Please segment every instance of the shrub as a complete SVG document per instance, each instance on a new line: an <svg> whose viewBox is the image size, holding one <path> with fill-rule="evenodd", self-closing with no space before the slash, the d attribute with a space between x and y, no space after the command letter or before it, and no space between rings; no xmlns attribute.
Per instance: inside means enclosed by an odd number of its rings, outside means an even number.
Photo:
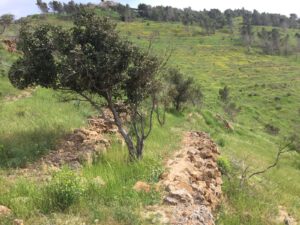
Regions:
<svg viewBox="0 0 300 225"><path fill-rule="evenodd" d="M5 147L4 149L4 146L0 144L0 167L2 166L6 166L8 162L9 157L9 153Z"/></svg>
<svg viewBox="0 0 300 225"><path fill-rule="evenodd" d="M191 77L184 78L186 77L177 69L172 68L168 70L168 74L166 77L169 87L168 96L172 103L176 111L181 111L183 107L183 105L189 102L193 104L194 105L201 105L203 99L203 95L198 85L195 85L195 80Z"/></svg>
<svg viewBox="0 0 300 225"><path fill-rule="evenodd" d="M223 157L219 157L217 161L218 166L222 174L227 175L231 172L232 169L231 164L228 159L227 159Z"/></svg>
<svg viewBox="0 0 300 225"><path fill-rule="evenodd" d="M46 212L59 210L63 211L70 207L73 204L77 202L84 191L83 185L81 183L80 178L69 169L64 169L61 171L56 173L51 181L45 188L45 200L47 201L47 205L43 205Z"/></svg>
<svg viewBox="0 0 300 225"><path fill-rule="evenodd" d="M223 87L225 88L219 89L219 99L220 97L221 101L226 102L228 102L230 97L229 98L230 94L230 91L228 87L227 86Z"/></svg>
<svg viewBox="0 0 300 225"><path fill-rule="evenodd" d="M274 135L278 135L278 134L280 130L279 128L271 124L266 124L265 127L265 131L269 134Z"/></svg>
<svg viewBox="0 0 300 225"><path fill-rule="evenodd" d="M219 146L224 147L225 145L225 141L222 137L221 139L219 139L217 143L218 143Z"/></svg>
<svg viewBox="0 0 300 225"><path fill-rule="evenodd" d="M225 113L230 117L230 119L234 120L235 118L240 112L242 108L239 105L239 107L233 102L229 102L231 103L224 104L223 108Z"/></svg>

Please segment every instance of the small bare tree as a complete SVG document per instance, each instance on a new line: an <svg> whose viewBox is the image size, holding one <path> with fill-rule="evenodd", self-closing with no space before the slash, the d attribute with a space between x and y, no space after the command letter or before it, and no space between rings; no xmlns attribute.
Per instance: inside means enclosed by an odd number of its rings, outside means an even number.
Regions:
<svg viewBox="0 0 300 225"><path fill-rule="evenodd" d="M299 152L300 149L298 137L294 135L284 139L284 141L279 145L276 156L274 162L270 165L263 169L252 172L250 170L250 166L246 166L245 169L243 169L240 181L240 187L241 187L248 181L255 176L257 176L263 174L267 172L271 169L277 166L283 154L285 154L289 152L295 151Z"/></svg>

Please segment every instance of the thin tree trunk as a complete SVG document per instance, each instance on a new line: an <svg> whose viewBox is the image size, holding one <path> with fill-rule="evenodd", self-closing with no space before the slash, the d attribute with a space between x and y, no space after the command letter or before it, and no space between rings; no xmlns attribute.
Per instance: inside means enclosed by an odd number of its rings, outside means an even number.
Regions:
<svg viewBox="0 0 300 225"><path fill-rule="evenodd" d="M130 136L123 127L123 125L121 120L116 109L115 108L112 102L108 98L108 105L113 115L115 123L117 126L120 133L124 139L128 149L129 153L130 160L135 160L137 153L132 140Z"/></svg>

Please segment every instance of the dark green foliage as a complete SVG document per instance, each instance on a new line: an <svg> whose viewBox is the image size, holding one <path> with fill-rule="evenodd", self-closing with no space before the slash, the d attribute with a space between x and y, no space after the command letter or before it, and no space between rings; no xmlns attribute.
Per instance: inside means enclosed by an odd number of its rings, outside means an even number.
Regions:
<svg viewBox="0 0 300 225"><path fill-rule="evenodd" d="M47 3L42 1L43 0L37 0L36 3L36 4L42 13L48 13L49 11L49 9Z"/></svg>
<svg viewBox="0 0 300 225"><path fill-rule="evenodd" d="M142 114L140 110L143 102L152 97L158 92L155 89L157 85L156 75L161 64L158 58L145 53L127 41L122 40L115 29L116 25L112 23L106 18L97 17L94 13L82 8L76 17L74 24L75 26L69 30L65 30L59 27L48 25L42 25L35 28L26 26L21 27L20 36L19 48L25 54L14 63L9 72L9 78L13 85L21 89L30 86L40 85L47 88L60 89L78 94L79 98L90 103L98 109L101 105L94 97L95 95L101 97L106 100L107 106L111 109L116 123L128 147L131 159L137 156L141 157L144 143L152 128L152 119L155 101L150 101L150 114L144 113L148 111L144 109ZM135 147L130 134L125 130L116 108L116 103L120 103L127 104L130 108L132 125L137 142ZM149 130L145 133L147 116L150 116ZM139 128L137 123L141 123Z"/></svg>
<svg viewBox="0 0 300 225"><path fill-rule="evenodd" d="M3 29L0 32L0 34L3 34L8 26L9 26L13 23L14 19L14 15L10 14L5 14L1 16L0 19L0 27L1 25Z"/></svg>
<svg viewBox="0 0 300 225"><path fill-rule="evenodd" d="M170 87L168 94L168 95L172 102L175 109L178 111L182 110L182 108L185 103L190 102L194 104L200 103L201 104L203 96L199 86L195 85L195 83L194 79L190 77L186 78L185 77L178 69L170 69L168 72L167 80Z"/></svg>
<svg viewBox="0 0 300 225"><path fill-rule="evenodd" d="M270 134L273 135L278 135L278 134L280 130L279 128L271 124L266 124L265 127L265 131Z"/></svg>
<svg viewBox="0 0 300 225"><path fill-rule="evenodd" d="M228 102L230 98L230 88L229 90L228 86L223 87L225 88L219 89L219 97L222 102Z"/></svg>
<svg viewBox="0 0 300 225"><path fill-rule="evenodd" d="M251 19L251 15L249 13L245 13L243 16L243 24L240 30L241 38L243 42L243 44L247 46L249 52L253 41L254 32L253 31Z"/></svg>
<svg viewBox="0 0 300 225"><path fill-rule="evenodd" d="M231 163L230 162L227 158L221 157L219 157L217 161L218 166L220 170L223 175L229 175L231 173L232 169Z"/></svg>
<svg viewBox="0 0 300 225"><path fill-rule="evenodd" d="M54 12L61 13L64 11L64 8L62 3L58 1L51 1L47 4L49 4L49 6Z"/></svg>

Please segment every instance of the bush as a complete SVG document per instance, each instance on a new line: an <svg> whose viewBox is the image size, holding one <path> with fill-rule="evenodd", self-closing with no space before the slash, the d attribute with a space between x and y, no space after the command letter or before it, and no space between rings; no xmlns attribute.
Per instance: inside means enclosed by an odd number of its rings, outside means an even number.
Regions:
<svg viewBox="0 0 300 225"><path fill-rule="evenodd" d="M271 124L266 124L265 127L265 131L269 134L274 135L278 135L278 134L280 130L279 128Z"/></svg>
<svg viewBox="0 0 300 225"><path fill-rule="evenodd" d="M225 145L225 141L222 137L221 139L219 139L217 143L218 143L219 146L224 147Z"/></svg>
<svg viewBox="0 0 300 225"><path fill-rule="evenodd" d="M220 170L223 175L228 175L231 171L232 169L231 164L228 159L227 159L223 157L219 157L217 161L218 166Z"/></svg>
<svg viewBox="0 0 300 225"><path fill-rule="evenodd" d="M219 98L220 98L222 102L228 102L230 97L229 98L230 94L230 91L228 87L227 86L223 87L225 88L219 89Z"/></svg>
<svg viewBox="0 0 300 225"><path fill-rule="evenodd" d="M45 188L45 200L47 201L47 205L43 205L46 212L59 210L63 211L70 207L73 204L77 202L84 191L83 185L82 185L79 177L74 174L75 173L68 169L64 169L61 171L56 173L53 178L50 182Z"/></svg>
<svg viewBox="0 0 300 225"><path fill-rule="evenodd" d="M166 77L166 79L168 83L169 88L168 92L168 96L172 103L176 111L181 111L184 105L188 103L192 103L194 106L199 105L201 105L203 99L203 95L200 89L199 85L195 85L195 81L192 77L188 77L186 78L178 69L172 68L168 70L168 74Z"/></svg>

